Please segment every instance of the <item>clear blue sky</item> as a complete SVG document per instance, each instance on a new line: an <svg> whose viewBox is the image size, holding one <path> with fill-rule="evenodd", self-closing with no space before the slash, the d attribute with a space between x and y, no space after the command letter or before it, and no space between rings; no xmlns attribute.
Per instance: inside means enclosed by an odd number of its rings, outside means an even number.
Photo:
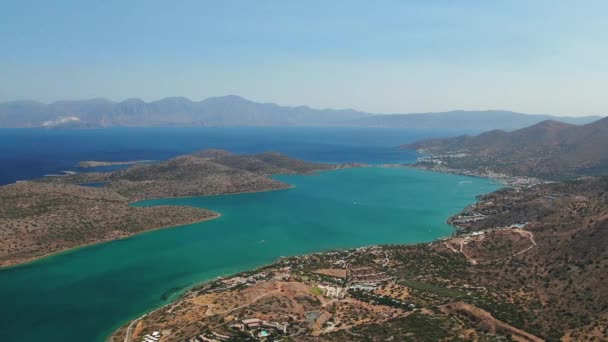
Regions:
<svg viewBox="0 0 608 342"><path fill-rule="evenodd" d="M195 100L226 94L236 94L258 101L292 105L306 104L315 107L353 108L374 112L396 113L458 109L507 109L527 112L579 115L608 113L608 1L533 0L487 1L424 0L376 1L263 1L172 1L0 0L0 101L31 99L46 101L103 97L118 100L133 97L153 100L168 96L185 96Z"/></svg>

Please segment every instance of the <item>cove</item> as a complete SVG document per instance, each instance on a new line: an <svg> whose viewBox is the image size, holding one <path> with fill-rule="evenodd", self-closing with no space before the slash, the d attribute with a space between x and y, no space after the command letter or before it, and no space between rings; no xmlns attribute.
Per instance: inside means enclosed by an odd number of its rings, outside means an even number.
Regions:
<svg viewBox="0 0 608 342"><path fill-rule="evenodd" d="M451 234L454 229L445 223L447 218L475 200L475 196L496 190L499 185L484 179L402 168L369 167L322 172L311 176L274 176L279 180L292 184L293 188L270 192L206 197L152 200L134 204L138 206L167 205L184 205L207 208L220 212L222 216L215 220L145 233L130 238L74 250L20 266L0 271L0 328L5 341L102 341L117 327L149 310L173 300L189 287L199 282L271 263L279 257L333 249L378 244L414 243L428 241Z"/></svg>

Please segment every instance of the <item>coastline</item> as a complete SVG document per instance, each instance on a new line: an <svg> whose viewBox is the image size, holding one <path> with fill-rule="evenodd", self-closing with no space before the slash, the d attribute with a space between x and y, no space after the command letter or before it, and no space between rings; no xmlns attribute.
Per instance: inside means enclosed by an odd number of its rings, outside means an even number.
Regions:
<svg viewBox="0 0 608 342"><path fill-rule="evenodd" d="M422 170L459 175L466 176L488 179L498 182L507 187L516 187L524 188L547 183L547 182L537 178L527 177L515 176L489 171L483 172L472 170L456 169L439 166L432 166L418 165L414 163L412 164L402 164L405 167Z"/></svg>
<svg viewBox="0 0 608 342"><path fill-rule="evenodd" d="M163 229L167 229L203 222L221 217L221 213L209 209L205 209L216 214L215 216L186 223L149 229L136 233L122 237L88 243L46 254L21 261L0 266L0 272L8 269L26 265L40 261L43 259L87 247L124 239L150 232ZM185 196L152 198L148 199L135 200L128 203L130 205L137 204L135 203L155 200L188 198L205 197L230 195L247 194L286 190L295 188L295 185L284 183L286 186L282 188L272 189L258 190L224 193L212 195ZM311 175L315 173L313 173L304 175ZM322 170L325 171L333 171L331 170Z"/></svg>
<svg viewBox="0 0 608 342"><path fill-rule="evenodd" d="M283 258L282 256L270 263L266 263L254 268L249 269L235 273L229 273L214 278L196 282L174 293L173 292L174 298L169 298L167 303L148 311L146 311L135 318L126 320L117 327L113 327L109 333L104 339L104 341L111 342L118 342L121 340L115 341L112 339L113 335L117 332L127 323L129 323L128 329L130 329L135 323L149 315L166 307L174 304L194 289L198 287L202 287L210 283L226 278L234 277L244 273L255 272L273 265ZM309 255L320 254L328 252L346 250L348 249L335 249L322 252L317 252L297 255L292 257L303 257ZM368 248L372 246L364 246ZM125 342L127 341L126 336L125 337Z"/></svg>
<svg viewBox="0 0 608 342"><path fill-rule="evenodd" d="M151 307L152 311L148 311L142 312L143 316L138 317L142 317L151 313L165 306L174 303L184 296L184 294L202 284L206 284L212 282L216 280L216 278L212 278L210 279L198 282L194 282L189 286L183 288L179 291L174 292L169 296L167 304L157 308ZM211 196L230 195L244 193L253 193L274 191L281 190L285 190L296 186L286 183L288 186L283 188L275 189L262 190L250 191L233 193L229 193L214 195L208 195ZM106 241L102 241L73 248L55 253L50 254L46 256L50 256L54 254L57 254L79 248L85 247L91 245L113 241L112 240L108 240ZM255 268L247 269L235 274L252 270L256 270L265 266L270 265L276 263L279 259L274 260L269 263L262 264ZM150 230L142 231L142 232L121 238L122 239L127 238L132 236L149 232L159 229L169 228L173 226L167 226L165 227L161 227ZM375 167L382 168L384 165L374 165L368 167ZM318 251L311 254L325 253L327 251ZM297 254L293 256L299 257L307 254ZM206 196L186 196L191 198L194 197L208 197ZM223 275L224 277L229 276L233 273L228 273ZM434 243L430 240L422 243ZM352 248L344 248L338 250L347 250ZM109 335L99 336L99 338L105 337ZM127 320L125 324L128 324L130 320ZM121 328L120 327L113 327L116 329ZM405 245L410 245L410 243L406 243ZM326 171L334 171L334 169ZM110 334L113 332L109 332Z"/></svg>
<svg viewBox="0 0 608 342"><path fill-rule="evenodd" d="M339 248L294 255L282 256L269 263L266 263L256 267L234 273L229 273L213 278L194 283L174 293L174 297L170 298L167 303L144 312L140 315L134 318L126 320L120 325L112 329L105 338L104 341L109 342L130 342L129 336L137 323L141 320L152 314L169 306L174 305L194 290L223 279L237 277L244 273L255 273L266 268L274 266L284 258L305 258L310 256L321 255L326 253L343 252L354 250L361 250L386 247L391 247L440 244L445 239L452 238L461 231L459 226L449 223L447 224L452 227L453 231L450 235L425 242L403 243L373 244L356 247ZM448 172L443 172L438 170L416 167L414 167L410 164L384 164L382 165L366 165L358 167L402 168L412 168L427 171L453 174L494 180L498 181L500 180L487 176ZM124 335L114 336L128 324ZM462 208L461 211L478 202L477 198L474 202ZM446 222L457 213L449 215L446 219ZM241 192L248 193L266 192L268 191ZM200 196L187 196L181 198L202 197ZM228 193L220 195L229 195L238 193ZM290 185L287 189L295 187L294 185ZM321 171L334 171L335 169ZM120 337L124 336L124 340Z"/></svg>
<svg viewBox="0 0 608 342"><path fill-rule="evenodd" d="M296 186L292 184L286 183L279 181L281 183L286 186L279 188L275 188L259 190L243 191L220 193L216 194L202 195L182 196L162 197L157 197L145 199L139 199L129 202L129 204L134 204L140 202L155 200L172 199L180 199L202 197L224 196L229 195L248 194L278 191L286 190L295 188ZM272 176L285 175L315 176L317 174L323 172L329 172L347 169L358 168L374 167L374 165L362 164L353 165L347 164L340 164L336 167L331 169L317 170L310 172L304 173L280 174L276 174L264 175L267 177L272 178ZM382 165L377 167L383 167Z"/></svg>
<svg viewBox="0 0 608 342"><path fill-rule="evenodd" d="M214 216L186 223L173 225L154 228L135 233L122 237L106 240L92 242L49 253L14 263L0 266L0 272L19 267L30 265L38 262L42 262L44 259L70 252L84 248L120 240L126 239L143 234L163 229L169 229L178 227L207 221L219 218L223 215L218 212L206 209L207 210L214 213Z"/></svg>
<svg viewBox="0 0 608 342"><path fill-rule="evenodd" d="M227 196L226 195L248 194L259 193L277 191L286 190L290 189L295 188L295 185L284 183L288 186L282 188L259 190L246 191L234 192L215 194L205 195L184 196L168 197L162 197L152 198L146 199L136 200L129 202L129 205L135 204L141 202L157 200L170 199L182 199L202 197Z"/></svg>
<svg viewBox="0 0 608 342"><path fill-rule="evenodd" d="M167 229L203 222L221 217L221 213L211 210L205 209L216 214L215 216L181 224L159 227L145 230L140 232L121 237L87 243L61 250L22 260L15 262L10 262L5 265L0 265L0 272L6 270L39 262L46 258L66 253L83 248L110 242L126 239L138 235L162 229ZM130 206L139 202L157 200L204 197L247 194L286 190L289 189L295 188L296 185L280 182L286 186L280 188L276 188L260 190L245 191L224 193L209 195L179 196L175 197L163 197L144 199L137 199L128 203ZM318 172L327 171L332 171L347 168L362 167L360 166L351 166L347 167L342 167L326 170L317 170L309 173L305 173L301 175L313 175Z"/></svg>
<svg viewBox="0 0 608 342"><path fill-rule="evenodd" d="M107 342L122 342L123 340L114 340L112 336L128 323L127 332L140 320L156 312L174 304L183 298L193 290L207 285L214 282L229 278L233 278L245 273L255 273L275 265L284 258L303 258L330 253L343 252L353 250L364 250L382 247L397 246L411 246L421 244L433 243L439 240L434 240L429 242L424 242L400 244L384 244L380 245L376 244L368 245L357 247L328 249L327 250L287 256L281 256L269 263L265 263L253 268L248 269L234 273L229 273L209 279L193 283L189 286L185 287L179 291L174 293L175 297L168 300L168 302L151 310L147 311L132 319L128 319L118 326L111 329L110 333L103 340ZM126 334L124 342L129 342Z"/></svg>
<svg viewBox="0 0 608 342"><path fill-rule="evenodd" d="M108 166L112 166L131 165L141 163L151 163L156 161L154 160L133 160L131 161L118 161L114 162L110 161L81 161L77 164L79 168L84 168L82 169L91 168Z"/></svg>

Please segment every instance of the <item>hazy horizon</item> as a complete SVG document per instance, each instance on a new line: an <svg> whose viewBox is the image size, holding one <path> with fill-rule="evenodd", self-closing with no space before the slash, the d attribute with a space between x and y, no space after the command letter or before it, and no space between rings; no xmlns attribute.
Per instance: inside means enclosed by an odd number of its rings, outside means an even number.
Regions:
<svg viewBox="0 0 608 342"><path fill-rule="evenodd" d="M428 114L456 112L494 112L499 111L506 112L510 112L529 115L549 115L557 117L579 117L590 116L605 117L605 114L581 114L577 115L546 113L539 113L521 112L500 108L470 109L457 108L444 111L413 112L395 113L369 112L355 108L341 108L317 107L306 104L285 104L266 101L260 101L248 98L235 94L227 94L204 98L194 99L183 96L169 96L148 100L140 98L130 97L119 99L112 99L105 97L98 97L78 99L62 99L51 101L43 101L31 99L21 99L5 101L0 101L0 104L5 103L25 101L33 101L48 105L63 101L72 102L102 100L118 103L130 100L141 100L146 103L150 103L172 98L184 98L193 102L202 102L209 99L228 97L232 96L237 97L260 104L270 104L285 107L307 107L316 110L350 110L360 112L365 114L380 115L405 115Z"/></svg>
<svg viewBox="0 0 608 342"><path fill-rule="evenodd" d="M565 116L605 115L607 110L603 92L608 86L608 69L602 58L608 53L605 37L608 32L608 22L603 19L608 4L601 1L511 1L507 3L464 1L456 3L444 1L388 1L381 6L364 1L308 2L304 4L279 1L254 2L230 1L219 3L192 0L176 3L156 0L124 2L113 0L96 3L64 0L56 2L26 0L6 2L0 15L0 75L0 102L28 99L44 102L71 99L106 98L119 101L132 97L152 101L176 94L196 101L226 94L236 94L253 101L291 106L305 105L315 108L350 108L371 113L419 113L458 110L487 110L494 109Z"/></svg>

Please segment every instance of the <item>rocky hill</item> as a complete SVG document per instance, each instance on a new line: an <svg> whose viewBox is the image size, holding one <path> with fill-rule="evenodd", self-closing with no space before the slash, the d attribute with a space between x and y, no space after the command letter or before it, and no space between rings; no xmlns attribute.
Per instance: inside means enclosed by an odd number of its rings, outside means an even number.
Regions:
<svg viewBox="0 0 608 342"><path fill-rule="evenodd" d="M162 162L150 164L137 164L122 170L106 173L83 173L61 177L47 177L39 181L75 184L93 182L106 182L105 187L115 191L133 201L164 197L179 197L212 195L247 192L267 191L287 188L290 186L267 176L274 174L309 174L315 171L332 169L347 166L313 163L299 160L274 152L270 152L251 155L238 155L222 150L204 150L187 155L181 156Z"/></svg>
<svg viewBox="0 0 608 342"><path fill-rule="evenodd" d="M505 189L481 197L479 202L450 220L465 232L485 232L481 235L467 234L466 238L452 243L454 249L461 251L475 266L470 269L471 279L481 286L509 291L517 295L521 312L527 312L529 318L521 321L520 327L555 341L565 336L571 341L583 341L604 340L608 337L608 296L605 271L608 266L608 199L608 176L558 183L546 184L523 190Z"/></svg>
<svg viewBox="0 0 608 342"><path fill-rule="evenodd" d="M599 175L608 174L608 140L608 117L585 125L575 125L552 121L544 121L529 127L511 132L497 130L491 131L475 136L462 136L454 138L426 140L403 146L405 148L413 148L432 157L417 164L423 166L482 171L489 170L519 176L529 176L547 179L558 179L571 178L583 175Z"/></svg>

